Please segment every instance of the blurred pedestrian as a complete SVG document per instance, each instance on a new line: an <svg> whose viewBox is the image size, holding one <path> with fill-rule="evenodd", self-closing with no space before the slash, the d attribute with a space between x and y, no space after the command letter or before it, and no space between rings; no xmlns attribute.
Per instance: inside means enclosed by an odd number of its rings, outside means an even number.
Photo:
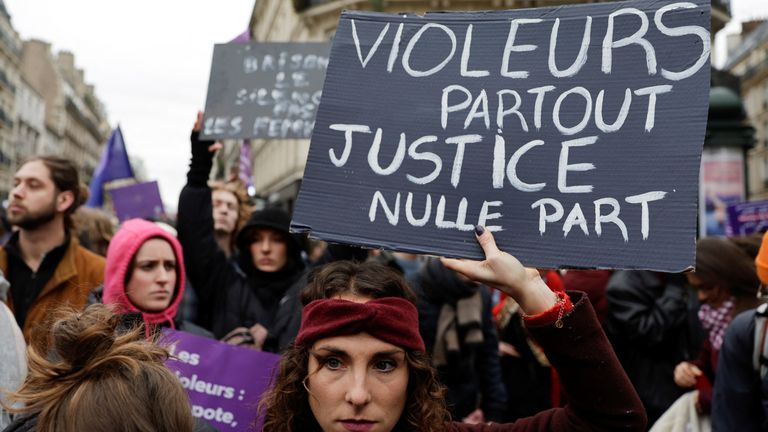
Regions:
<svg viewBox="0 0 768 432"><path fill-rule="evenodd" d="M571 401L565 408L550 410L508 425L473 425L449 422L441 388L425 352L425 345L418 331L418 315L414 295L400 276L392 270L377 264L334 263L319 269L303 295L304 307L301 329L292 348L283 355L274 384L261 403L266 413L264 431L375 430L387 432L394 430L427 432L448 431L555 431L586 430L593 431L644 430L645 417L641 403L611 349L588 301L581 293L555 294L542 282L535 269L525 269L514 257L498 250L491 234L479 226L478 237L486 256L484 262L445 260L445 265L479 283L496 286L513 297L528 315L527 326L557 368Z"/></svg>
<svg viewBox="0 0 768 432"><path fill-rule="evenodd" d="M714 383L712 406L712 426L715 431L755 432L768 430L768 358L765 353L768 342L764 336L767 328L768 312L764 303L756 309L748 310L736 316L731 322L724 335L717 363L717 378ZM768 233L762 237L762 245L755 260L756 271L761 284L760 300L765 301L767 297L766 288L768 284Z"/></svg>
<svg viewBox="0 0 768 432"><path fill-rule="evenodd" d="M699 240L696 247L696 271L686 274L689 284L696 290L700 304L699 317L708 335L697 358L679 363L674 370L674 382L682 388L698 390L696 399L699 412L703 414L711 413L712 395L712 387L719 369L717 361L726 330L735 316L758 305L759 301L756 296L760 282L755 271L755 258L728 237L707 237Z"/></svg>
<svg viewBox="0 0 768 432"><path fill-rule="evenodd" d="M698 316L699 303L694 290L690 287L682 274L670 274L647 271L620 270L611 275L606 291L608 302L607 331L617 355L641 398L647 411L650 424L654 423L685 391L674 383L674 369L679 362L695 357L701 348L704 336Z"/></svg>
<svg viewBox="0 0 768 432"><path fill-rule="evenodd" d="M531 336L525 326L525 318L519 304L512 298L500 292L500 301L494 306L493 311L499 333L499 347L502 378L507 394L508 401L506 411L508 422L533 415L550 408L563 406L559 379L542 349ZM540 277L553 292L564 292L563 280L557 270L545 269L538 269Z"/></svg>
<svg viewBox="0 0 768 432"><path fill-rule="evenodd" d="M14 175L14 186L10 193L8 210L8 221L19 228L0 251L0 270L4 272L11 285L7 304L12 311L28 343L44 343L50 328L49 313L57 306L68 305L77 309L85 306L89 293L102 283L104 271L104 259L80 246L78 240L72 234L73 227L72 214L87 199L88 191L80 182L77 170L71 161L53 156L37 156L24 163Z"/></svg>
<svg viewBox="0 0 768 432"><path fill-rule="evenodd" d="M199 141L199 132L202 115L199 115L191 136L192 158L186 184L180 195L178 218L179 239L184 247L185 261L193 287L197 292L201 313L210 318L209 327L217 338L225 338L228 342L247 345L270 351L278 351L290 344L298 330L301 306L297 295L303 286L304 264L299 243L289 232L290 216L284 211L273 208L255 212L237 235L238 258L239 268L230 264L224 252L217 246L211 206L211 191L207 182L217 144Z"/></svg>
<svg viewBox="0 0 768 432"><path fill-rule="evenodd" d="M23 408L13 410L22 415L5 432L38 431L76 432L153 431L192 432L193 422L188 397L177 377L163 364L169 355L166 350L144 339L142 330L137 328L126 333L121 330L121 320L103 305L92 305L83 312L69 312L51 326L51 353L33 348L29 353L29 374L22 387L11 396L11 400L23 404Z"/></svg>
<svg viewBox="0 0 768 432"><path fill-rule="evenodd" d="M101 256L105 256L110 242L115 233L115 225L113 221L113 216L101 209L86 207L79 207L73 216L75 226L78 239L81 245L87 249Z"/></svg>
<svg viewBox="0 0 768 432"><path fill-rule="evenodd" d="M491 311L491 297L487 287L480 285L445 267L439 259L433 258L425 263L421 270L410 282L418 297L419 329L432 363L438 371L440 382L447 387L446 402L453 418L482 423L486 421L500 422L505 420L507 393L504 387L499 360L499 343Z"/></svg>

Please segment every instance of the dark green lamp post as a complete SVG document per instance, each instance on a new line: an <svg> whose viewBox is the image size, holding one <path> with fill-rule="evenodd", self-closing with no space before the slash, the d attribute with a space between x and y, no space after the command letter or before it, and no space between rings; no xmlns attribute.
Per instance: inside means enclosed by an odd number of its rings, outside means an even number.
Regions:
<svg viewBox="0 0 768 432"><path fill-rule="evenodd" d="M755 144L755 130L749 123L741 97L730 88L723 86L715 86L710 89L710 103L707 127L701 163L700 190L700 236L725 234L725 214L728 205L745 201L748 196L747 153Z"/></svg>

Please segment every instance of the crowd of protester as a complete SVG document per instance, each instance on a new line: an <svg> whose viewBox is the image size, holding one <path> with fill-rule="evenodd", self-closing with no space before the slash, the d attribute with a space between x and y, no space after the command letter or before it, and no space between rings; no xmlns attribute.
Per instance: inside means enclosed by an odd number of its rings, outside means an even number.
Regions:
<svg viewBox="0 0 768 432"><path fill-rule="evenodd" d="M172 431L211 430L192 416L183 388L162 363L169 353L156 343L158 331L166 327L282 355L276 378L259 407L266 420L264 430L370 430L374 425L382 430L642 430L671 431L683 424L712 424L714 430L767 431L768 367L763 349L766 340L761 287L768 283L768 237L706 238L697 241L696 271L680 274L635 271L526 269L513 257L496 249L492 235L478 226L476 234L487 260L475 262L424 257L308 242L289 232L290 214L280 208L255 209L240 182L209 182L216 144L199 140L200 115L191 135L192 156L186 184L180 195L175 228L138 218L118 224L107 212L79 207L88 197L71 162L55 156L35 156L16 171L3 223L9 226L0 255L0 383L0 429L11 431ZM358 363L374 377L361 384Z"/></svg>

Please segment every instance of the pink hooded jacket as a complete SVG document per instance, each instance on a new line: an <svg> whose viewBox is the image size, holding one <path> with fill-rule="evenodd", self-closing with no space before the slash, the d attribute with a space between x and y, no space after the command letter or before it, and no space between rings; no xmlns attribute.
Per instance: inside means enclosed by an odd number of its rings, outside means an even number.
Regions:
<svg viewBox="0 0 768 432"><path fill-rule="evenodd" d="M174 319L183 296L185 283L185 272L182 247L175 237L154 223L140 219L132 219L124 222L110 243L107 252L104 282L103 300L104 304L117 305L116 313L140 313L147 327L148 333L150 328L161 324L167 321L174 328ZM162 312L150 313L139 310L129 299L126 294L125 277L131 262L142 245L150 238L160 238L166 240L172 247L177 263L176 287L171 304Z"/></svg>

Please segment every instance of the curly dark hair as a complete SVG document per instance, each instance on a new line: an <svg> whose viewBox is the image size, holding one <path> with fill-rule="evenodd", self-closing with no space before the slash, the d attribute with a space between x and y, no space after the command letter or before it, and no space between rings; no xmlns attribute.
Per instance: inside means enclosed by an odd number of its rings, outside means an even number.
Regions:
<svg viewBox="0 0 768 432"><path fill-rule="evenodd" d="M262 397L258 409L265 419L263 432L282 431L290 432L319 431L320 427L311 411L308 392L303 383L309 374L309 345L291 347L282 355L277 375L271 387ZM400 297L415 303L416 297L403 278L393 270L381 264L373 263L356 263L349 261L338 261L322 267L314 273L302 294L303 305L317 299L330 298L347 293L365 296L375 299L385 297ZM396 426L395 431L439 432L445 430L445 422L450 420L444 397L445 389L440 383L426 353L419 351L406 351L405 357L409 376L405 409Z"/></svg>

